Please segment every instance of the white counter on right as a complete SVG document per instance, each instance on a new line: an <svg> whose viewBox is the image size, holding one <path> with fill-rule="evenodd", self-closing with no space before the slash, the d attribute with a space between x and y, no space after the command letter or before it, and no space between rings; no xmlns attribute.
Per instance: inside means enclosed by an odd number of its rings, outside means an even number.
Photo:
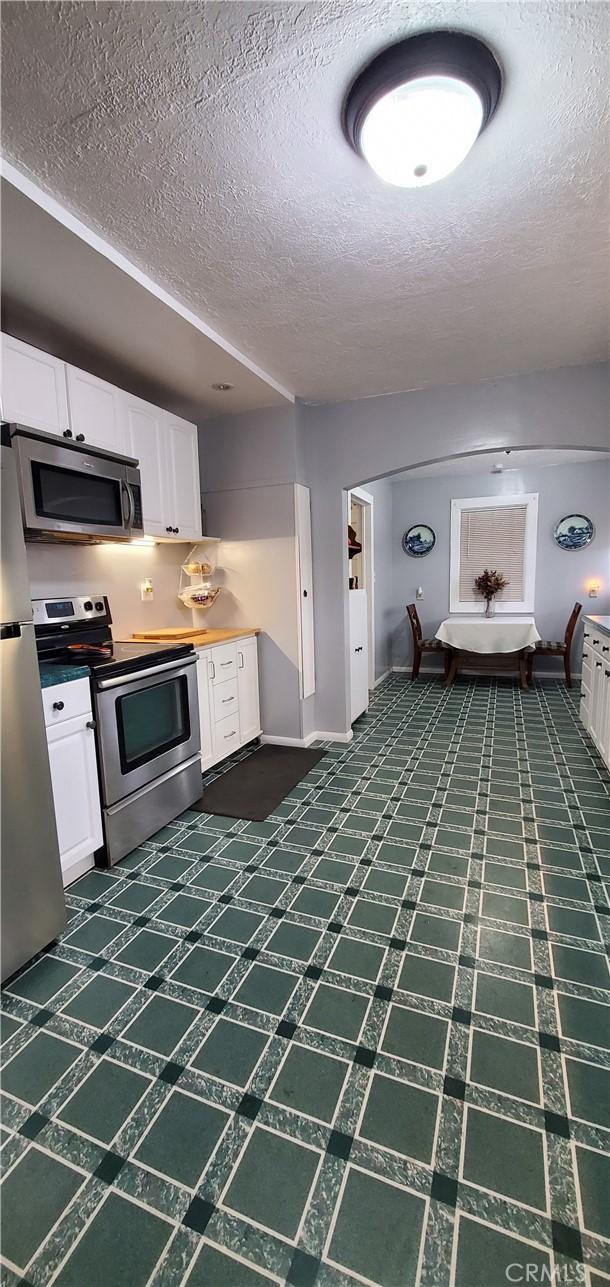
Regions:
<svg viewBox="0 0 610 1287"><path fill-rule="evenodd" d="M580 718L609 769L610 765L610 616L585 616L584 621Z"/></svg>

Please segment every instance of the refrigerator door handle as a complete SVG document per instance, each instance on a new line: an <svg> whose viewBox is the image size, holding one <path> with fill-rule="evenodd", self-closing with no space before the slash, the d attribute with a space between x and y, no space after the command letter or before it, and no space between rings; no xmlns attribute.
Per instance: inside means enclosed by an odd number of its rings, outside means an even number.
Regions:
<svg viewBox="0 0 610 1287"><path fill-rule="evenodd" d="M16 622L8 624L4 624L0 626L0 640L20 638L22 633L20 623Z"/></svg>

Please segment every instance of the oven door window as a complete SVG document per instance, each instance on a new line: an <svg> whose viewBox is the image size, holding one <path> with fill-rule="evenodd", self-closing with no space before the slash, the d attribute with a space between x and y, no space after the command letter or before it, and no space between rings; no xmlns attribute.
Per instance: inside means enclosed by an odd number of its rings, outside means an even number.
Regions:
<svg viewBox="0 0 610 1287"><path fill-rule="evenodd" d="M190 738L190 727L187 676L181 675L137 690L116 699L116 711L121 767L123 774L129 773Z"/></svg>
<svg viewBox="0 0 610 1287"><path fill-rule="evenodd" d="M105 526L119 528L124 526L120 479L64 468L33 460L31 464L35 507L38 516L59 521L80 523L93 526Z"/></svg>

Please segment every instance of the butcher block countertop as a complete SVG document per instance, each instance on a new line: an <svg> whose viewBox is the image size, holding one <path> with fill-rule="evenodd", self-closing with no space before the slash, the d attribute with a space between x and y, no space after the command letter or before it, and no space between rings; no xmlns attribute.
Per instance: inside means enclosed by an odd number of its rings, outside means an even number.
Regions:
<svg viewBox="0 0 610 1287"><path fill-rule="evenodd" d="M194 647L199 648L210 646L232 640L260 634L260 628L254 627L212 628L203 629L191 628L179 628L175 627L148 631L134 632L132 638L138 641L147 641L192 643Z"/></svg>

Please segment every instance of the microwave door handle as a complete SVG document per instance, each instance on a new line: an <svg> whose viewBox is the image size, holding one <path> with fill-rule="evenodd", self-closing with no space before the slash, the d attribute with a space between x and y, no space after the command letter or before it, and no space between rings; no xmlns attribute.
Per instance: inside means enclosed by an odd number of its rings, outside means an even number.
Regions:
<svg viewBox="0 0 610 1287"><path fill-rule="evenodd" d="M123 517L125 526L132 529L135 515L135 507L133 493L131 488L126 482L122 480L121 485L123 497L123 502L127 498L128 507L126 514L124 502L123 505Z"/></svg>

